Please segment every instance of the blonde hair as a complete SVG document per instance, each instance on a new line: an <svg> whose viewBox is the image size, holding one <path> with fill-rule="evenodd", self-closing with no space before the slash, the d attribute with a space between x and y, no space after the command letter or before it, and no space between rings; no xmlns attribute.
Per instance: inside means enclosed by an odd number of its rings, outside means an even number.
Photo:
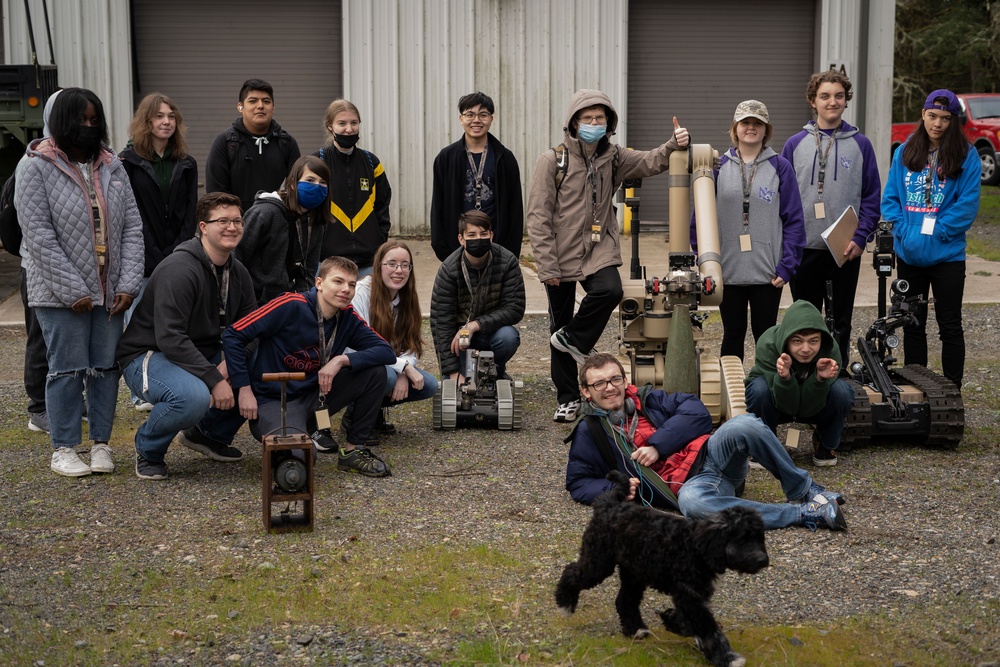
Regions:
<svg viewBox="0 0 1000 667"><path fill-rule="evenodd" d="M343 112L348 111L354 112L357 115L360 123L361 117L358 108L351 102L345 99L339 98L331 102L328 106L324 116L323 130L327 138L330 142L334 142L334 134L331 128L337 115Z"/></svg>

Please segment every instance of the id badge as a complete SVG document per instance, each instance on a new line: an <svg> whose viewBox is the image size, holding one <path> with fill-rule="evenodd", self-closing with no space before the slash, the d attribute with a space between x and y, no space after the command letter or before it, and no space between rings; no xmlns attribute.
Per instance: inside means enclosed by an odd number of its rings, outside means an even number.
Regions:
<svg viewBox="0 0 1000 667"><path fill-rule="evenodd" d="M741 252L748 252L752 250L751 243L751 237L749 233L745 234L739 235L740 247Z"/></svg>
<svg viewBox="0 0 1000 667"><path fill-rule="evenodd" d="M315 416L317 424L317 429L331 429L331 424L328 409L322 408L315 411Z"/></svg>
<svg viewBox="0 0 1000 667"><path fill-rule="evenodd" d="M933 235L936 221L936 217L928 214L924 216L921 228L920 233L924 235Z"/></svg>
<svg viewBox="0 0 1000 667"><path fill-rule="evenodd" d="M601 239L601 227L598 225L592 225L592 230L591 239L592 243L599 243Z"/></svg>
<svg viewBox="0 0 1000 667"><path fill-rule="evenodd" d="M825 206L823 202L816 202L814 205L815 219L825 219Z"/></svg>
<svg viewBox="0 0 1000 667"><path fill-rule="evenodd" d="M459 345L460 349L467 349L471 342L471 333L469 329L463 327L459 332Z"/></svg>

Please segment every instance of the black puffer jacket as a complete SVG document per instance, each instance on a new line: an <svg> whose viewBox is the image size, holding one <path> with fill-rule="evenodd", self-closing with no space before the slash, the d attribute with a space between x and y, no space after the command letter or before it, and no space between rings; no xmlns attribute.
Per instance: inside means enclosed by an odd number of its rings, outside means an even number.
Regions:
<svg viewBox="0 0 1000 667"><path fill-rule="evenodd" d="M459 371L459 359L451 352L450 345L457 331L469 321L475 320L484 334L490 334L505 326L520 323L525 311L525 288L518 258L505 248L495 243L491 246L490 260L482 269L476 269L466 263L471 286L466 282L462 269L465 253L461 247L446 258L439 268L432 293L430 317L432 333L442 375L446 376ZM473 304L473 292L477 296Z"/></svg>
<svg viewBox="0 0 1000 667"><path fill-rule="evenodd" d="M128 175L143 224L143 235L145 251L145 277L149 277L156 266L182 242L194 237L197 223L195 219L195 206L198 196L197 164L191 155L175 162L171 178L168 200L164 202L161 190L157 182L151 163L137 154L133 147L129 146L121 152L119 156Z"/></svg>

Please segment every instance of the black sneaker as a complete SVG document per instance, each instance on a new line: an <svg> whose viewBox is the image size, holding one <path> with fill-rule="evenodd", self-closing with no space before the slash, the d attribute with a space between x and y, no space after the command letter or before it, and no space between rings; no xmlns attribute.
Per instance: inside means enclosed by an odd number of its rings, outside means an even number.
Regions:
<svg viewBox="0 0 1000 667"><path fill-rule="evenodd" d="M369 477L386 477L391 475L391 471L385 462L368 449L364 447L356 447L350 451L341 451L338 462L338 469L346 471L354 471Z"/></svg>
<svg viewBox="0 0 1000 667"><path fill-rule="evenodd" d="M383 407L379 410L373 430L379 434L390 434L395 433L396 429L393 423L387 421L387 407Z"/></svg>
<svg viewBox="0 0 1000 667"><path fill-rule="evenodd" d="M836 466L838 462L838 458L835 451L826 449L818 444L814 444L813 455L813 464L818 467L829 467Z"/></svg>
<svg viewBox="0 0 1000 667"><path fill-rule="evenodd" d="M236 462L242 460L243 454L240 450L234 447L213 441L202 433L195 427L181 432L174 438L182 445L214 460L226 462Z"/></svg>
<svg viewBox="0 0 1000 667"><path fill-rule="evenodd" d="M147 460L136 452L136 458L135 471L138 478L152 480L165 480L168 476L167 467L164 462L156 463Z"/></svg>
<svg viewBox="0 0 1000 667"><path fill-rule="evenodd" d="M339 452L339 446L329 429L320 429L313 432L310 437L313 441L316 451L324 453L334 453Z"/></svg>

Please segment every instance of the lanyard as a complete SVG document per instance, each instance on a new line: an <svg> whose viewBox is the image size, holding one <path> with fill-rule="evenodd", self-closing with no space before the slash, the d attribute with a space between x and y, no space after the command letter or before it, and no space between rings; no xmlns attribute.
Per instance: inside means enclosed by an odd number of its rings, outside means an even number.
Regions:
<svg viewBox="0 0 1000 667"><path fill-rule="evenodd" d="M475 179L475 203L476 210L481 210L482 198L483 174L487 158L488 150L488 143L483 148L478 168L470 150L466 147L467 158Z"/></svg>
<svg viewBox="0 0 1000 667"><path fill-rule="evenodd" d="M938 155L937 150L932 150L928 156L928 173L925 179L925 204L929 209L932 204L934 184L934 179L937 171Z"/></svg>
<svg viewBox="0 0 1000 667"><path fill-rule="evenodd" d="M309 220L309 212L299 217L296 222L298 241L301 253L300 258L303 270L307 262L308 252L310 246L312 227ZM303 243L303 231L305 231Z"/></svg>
<svg viewBox="0 0 1000 667"><path fill-rule="evenodd" d="M465 257L461 257L460 260L463 276L470 293L471 302L469 315L466 322L468 322L475 318L477 314L476 307L484 304L478 303L486 287L485 282L481 280L474 289L472 284ZM477 275L481 278L483 270L489 267L492 259L492 252L487 255L487 261Z"/></svg>
<svg viewBox="0 0 1000 667"><path fill-rule="evenodd" d="M325 336L324 319L319 302L319 296L317 293L317 301L316 308L318 328L318 338L319 342L321 367L326 365L329 359L335 341L339 320L339 313L334 315L334 328L328 342Z"/></svg>
<svg viewBox="0 0 1000 667"><path fill-rule="evenodd" d="M228 298L230 283L230 272L231 262L227 262L220 273L217 266L215 273L219 294L218 303L220 332L224 330L227 326L226 311L226 306L228 302Z"/></svg>
<svg viewBox="0 0 1000 667"><path fill-rule="evenodd" d="M824 190L825 172L830 151L837 139L837 135L842 125L842 121L837 128L831 133L829 142L826 146L825 150L822 150L822 142L821 135L824 134L818 127L815 128L814 135L816 143L817 158L819 166L817 178L818 197L822 198Z"/></svg>
<svg viewBox="0 0 1000 667"><path fill-rule="evenodd" d="M750 194L753 181L760 161L760 157L763 152L763 148L754 159L752 162L748 181L746 170L746 165L739 153L738 147L736 151L738 157L740 157L740 169L742 183L743 197L743 224L745 231L749 223L749 214Z"/></svg>

